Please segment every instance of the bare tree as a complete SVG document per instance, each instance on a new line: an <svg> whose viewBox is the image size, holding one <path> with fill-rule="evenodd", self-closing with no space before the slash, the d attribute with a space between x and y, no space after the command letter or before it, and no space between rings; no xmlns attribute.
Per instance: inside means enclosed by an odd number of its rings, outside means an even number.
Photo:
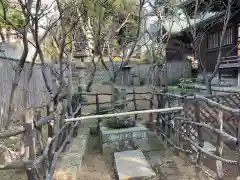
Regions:
<svg viewBox="0 0 240 180"><path fill-rule="evenodd" d="M201 2L197 0L193 2L194 13L193 11L193 19L189 16L184 8L183 7L182 11L186 20L188 28L189 36L192 42L194 58L198 60L200 67L204 76L205 82L207 88L207 92L208 94L212 94L211 85L211 83L213 79L218 71L218 69L223 59L222 56L222 49L227 27L231 18L236 14L232 12L232 6L234 2L234 0L228 0L226 4L222 2L226 10L225 11L222 19L218 20L218 19L213 21L210 26L200 31L198 29L198 21L199 7ZM222 32L220 36L220 41L218 49L218 53L215 67L213 72L209 77L207 71L206 62L203 58L202 60L200 53L201 49L201 44L204 38L206 38L206 33L211 27L220 22L223 24ZM206 15L210 12L210 8L213 4L209 4L201 14L202 17L199 20L204 19ZM183 1L180 2L183 3Z"/></svg>

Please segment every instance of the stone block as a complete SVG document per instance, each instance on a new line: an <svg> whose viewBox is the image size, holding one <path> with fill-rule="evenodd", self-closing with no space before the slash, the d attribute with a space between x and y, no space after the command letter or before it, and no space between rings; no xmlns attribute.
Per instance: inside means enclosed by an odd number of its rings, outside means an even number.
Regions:
<svg viewBox="0 0 240 180"><path fill-rule="evenodd" d="M148 163L145 157L141 151L139 150L132 150L134 151L130 151L118 152L114 153L114 160L115 170L117 171L117 175L119 180L127 180L132 179L145 180L153 177L156 175L149 164Z"/></svg>
<svg viewBox="0 0 240 180"><path fill-rule="evenodd" d="M116 152L120 151L133 150L132 142L140 148L144 146L145 150L148 143L148 132L147 128L142 125L136 125L135 127L118 129L110 129L104 126L100 127L100 132L101 136L100 138L102 146L102 153L106 155L107 154Z"/></svg>
<svg viewBox="0 0 240 180"><path fill-rule="evenodd" d="M81 168L83 159L87 151L87 144L89 136L89 129L87 128L84 129L82 128L79 129L79 134L78 136L74 138L68 151L60 154L60 159L57 163L56 169L54 173L53 180L76 180L77 176L76 178L77 173L79 170Z"/></svg>

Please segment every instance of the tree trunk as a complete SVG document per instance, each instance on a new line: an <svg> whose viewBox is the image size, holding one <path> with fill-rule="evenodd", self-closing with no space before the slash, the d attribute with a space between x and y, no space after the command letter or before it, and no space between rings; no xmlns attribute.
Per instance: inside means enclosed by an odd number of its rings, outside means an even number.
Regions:
<svg viewBox="0 0 240 180"><path fill-rule="evenodd" d="M7 128L10 124L11 120L11 116L14 112L14 107L13 102L16 90L17 90L18 84L20 79L21 71L23 70L17 70L15 73L13 82L12 87L10 93L8 108L8 112L6 121L4 121L1 128Z"/></svg>
<svg viewBox="0 0 240 180"><path fill-rule="evenodd" d="M117 94L116 89L117 89L116 84L116 80L113 76L113 78L111 78L111 94L112 92L111 101L111 108L114 108L115 107L115 103L117 98Z"/></svg>
<svg viewBox="0 0 240 180"><path fill-rule="evenodd" d="M93 63L93 70L91 74L90 78L86 87L86 91L89 92L91 91L91 87L93 83L95 75L96 69L96 62L95 64L94 59L92 63Z"/></svg>
<svg viewBox="0 0 240 180"><path fill-rule="evenodd" d="M207 71L204 65L203 69L202 74L203 72L204 81L206 86L207 94L210 95L212 94L211 81L210 77L208 77Z"/></svg>
<svg viewBox="0 0 240 180"><path fill-rule="evenodd" d="M212 95L211 81L211 80L207 78L206 82L207 94Z"/></svg>
<svg viewBox="0 0 240 180"><path fill-rule="evenodd" d="M70 56L68 59L68 104L69 114L73 115L71 114L73 113L72 110L71 106L72 98L72 52Z"/></svg>
<svg viewBox="0 0 240 180"><path fill-rule="evenodd" d="M2 40L2 42L5 42L5 38L4 33L2 29L0 29L0 36Z"/></svg>

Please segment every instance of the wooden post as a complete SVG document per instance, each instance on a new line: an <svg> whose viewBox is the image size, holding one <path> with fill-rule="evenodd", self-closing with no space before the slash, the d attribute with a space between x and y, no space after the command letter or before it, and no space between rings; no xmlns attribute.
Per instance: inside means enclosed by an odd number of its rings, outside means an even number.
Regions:
<svg viewBox="0 0 240 180"><path fill-rule="evenodd" d="M166 123L164 118L162 118L161 125L161 129L162 133L165 133L165 129ZM164 141L165 138L162 134L162 140Z"/></svg>
<svg viewBox="0 0 240 180"><path fill-rule="evenodd" d="M171 121L170 114L166 114L167 118L166 119L167 123L166 121L165 132L165 134L167 137L168 138L171 140L171 124L170 119ZM172 107L171 106L170 98L167 99L168 104L168 108ZM167 138L166 140L166 144L168 147Z"/></svg>
<svg viewBox="0 0 240 180"><path fill-rule="evenodd" d="M53 128L54 124L54 120L53 119L49 121L48 128L48 137L53 137L54 133ZM47 115L49 115L53 113L54 109L54 104L52 101L47 107Z"/></svg>
<svg viewBox="0 0 240 180"><path fill-rule="evenodd" d="M26 130L23 137L23 140L25 148L25 160L30 160L34 161L36 158L36 135L34 125L34 113L32 109L30 109L25 111L24 126L25 130ZM32 180L37 179L36 177L35 170L31 167L26 167L26 172L28 179L28 180Z"/></svg>
<svg viewBox="0 0 240 180"><path fill-rule="evenodd" d="M237 141L236 146L237 144L237 149L236 149L238 153L238 177L235 179L238 180L240 179L240 121L238 121L237 128ZM240 116L239 113L235 116L237 120L238 119L239 119Z"/></svg>
<svg viewBox="0 0 240 180"><path fill-rule="evenodd" d="M54 119L51 119L48 124L48 138L52 138L54 135ZM47 158L46 158L48 162L46 163L49 165L51 165L53 159L54 153L52 150L52 148L53 144L51 143L49 147L48 153L47 154ZM54 109L54 103L52 100L49 105L48 103L47 110L47 115L49 115L53 113ZM47 169L46 172L47 174Z"/></svg>
<svg viewBox="0 0 240 180"><path fill-rule="evenodd" d="M100 112L99 99L99 93L97 93L96 96L96 114L99 114ZM97 128L97 132L99 135L100 130L100 126L101 120L102 119L98 118Z"/></svg>
<svg viewBox="0 0 240 180"><path fill-rule="evenodd" d="M238 84L236 85L240 86L240 67L238 67Z"/></svg>
<svg viewBox="0 0 240 180"><path fill-rule="evenodd" d="M189 107L188 106L188 101L185 97L183 101L184 105L183 106L184 111L183 109L184 113L183 111L184 115L184 118L188 118L188 116L187 112ZM190 139L191 138L190 135L191 131L190 128L190 124L186 123L188 124L185 124L186 130L186 137ZM186 143L187 143L187 148L186 146L187 149L191 149L191 144L188 140ZM183 147L183 142L182 144L182 149Z"/></svg>
<svg viewBox="0 0 240 180"><path fill-rule="evenodd" d="M174 128L176 129L175 134L175 136L176 146L182 148L181 145L181 138L180 140L181 134L180 133L182 129L181 126L181 121L180 120L176 120L174 123ZM176 151L176 155L179 155L179 153L180 152ZM178 98L178 106L180 103L179 101L180 101Z"/></svg>
<svg viewBox="0 0 240 180"><path fill-rule="evenodd" d="M44 149L43 139L42 132L42 126L39 127L35 130L37 130L36 133L36 145L39 144L39 148L38 153L41 153ZM41 112L37 110L37 111L34 112L34 123L38 123L36 122L40 119L41 115Z"/></svg>
<svg viewBox="0 0 240 180"><path fill-rule="evenodd" d="M221 84L221 75L220 70L218 70L217 75L217 79L219 84Z"/></svg>
<svg viewBox="0 0 240 180"><path fill-rule="evenodd" d="M202 150L198 150L197 155L197 162L196 173L198 178L201 179L201 173L202 161L203 155L201 151ZM200 119L200 111L197 99L196 98L194 103L195 117L195 121L199 123L201 122ZM202 137L202 131L201 126L197 126L198 139L198 143L201 148L203 148L204 144L204 141Z"/></svg>
<svg viewBox="0 0 240 180"><path fill-rule="evenodd" d="M53 134L56 135L58 133L60 125L61 118L61 114L62 106L61 102L57 102L56 106L57 106L55 111L54 114L54 121L52 123L54 124L50 124L53 126ZM54 154L57 150L59 147L59 136L55 138L52 145L52 154Z"/></svg>
<svg viewBox="0 0 240 180"><path fill-rule="evenodd" d="M35 144L36 140L36 135L34 127L34 113L32 109L30 110L26 110L25 117L25 124L24 126L26 131L25 136L26 136L25 139L25 146L29 148L29 159L31 160L35 160L36 158L36 148Z"/></svg>
<svg viewBox="0 0 240 180"><path fill-rule="evenodd" d="M76 116L81 116L82 114L82 106L81 107L79 111L79 114L78 112ZM80 102L78 102L82 105L81 99L82 101L82 93L80 93L79 99L80 97Z"/></svg>
<svg viewBox="0 0 240 180"><path fill-rule="evenodd" d="M223 141L222 137L218 132L217 138L216 155L220 157L222 157L223 145ZM218 160L216 160L216 162L217 176L218 180L223 180L224 176L223 168L222 165L222 161ZM218 119L218 127L221 133L223 130L223 122L224 114L222 109L220 112L219 110Z"/></svg>
<svg viewBox="0 0 240 180"><path fill-rule="evenodd" d="M151 93L151 97L149 101L149 109L153 109L153 102L154 98L152 94ZM153 115L151 112L149 115L149 121L152 122L153 122Z"/></svg>
<svg viewBox="0 0 240 180"><path fill-rule="evenodd" d="M167 125L166 134L168 139L171 140L172 137L170 136L172 136L171 131L172 131L171 120L171 114L166 114L167 116ZM166 139L166 144L169 145L167 141Z"/></svg>
<svg viewBox="0 0 240 180"><path fill-rule="evenodd" d="M159 137L160 133L160 124L161 126L160 119L160 113L157 113L156 125L157 129L157 134ZM161 95L159 94L157 94L157 98L158 106L159 110L161 107Z"/></svg>
<svg viewBox="0 0 240 180"><path fill-rule="evenodd" d="M138 111L137 110L136 95L135 90L133 87L133 101L134 107L134 111ZM135 116L135 120L137 120L138 116L137 118L137 114L133 115Z"/></svg>

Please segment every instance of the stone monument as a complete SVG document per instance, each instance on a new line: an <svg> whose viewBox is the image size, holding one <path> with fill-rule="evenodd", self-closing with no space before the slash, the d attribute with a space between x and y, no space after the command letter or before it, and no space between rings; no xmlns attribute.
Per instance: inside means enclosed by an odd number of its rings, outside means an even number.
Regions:
<svg viewBox="0 0 240 180"><path fill-rule="evenodd" d="M137 149L135 142L137 140L143 140L147 142L148 140L147 128L144 126L140 124L136 124L135 126L127 128L112 129L108 127L104 126L101 122L100 127L100 141L102 148L102 153L105 154L110 154L115 152L122 151Z"/></svg>
<svg viewBox="0 0 240 180"><path fill-rule="evenodd" d="M84 58L86 58L88 56L85 51L84 46L81 42L77 42L75 46L74 56L73 56L75 59L74 64L75 62L75 72L73 74L74 77L77 77L78 81L78 91L84 91L86 88L85 77L86 79L85 74L86 68L87 68L84 62Z"/></svg>

